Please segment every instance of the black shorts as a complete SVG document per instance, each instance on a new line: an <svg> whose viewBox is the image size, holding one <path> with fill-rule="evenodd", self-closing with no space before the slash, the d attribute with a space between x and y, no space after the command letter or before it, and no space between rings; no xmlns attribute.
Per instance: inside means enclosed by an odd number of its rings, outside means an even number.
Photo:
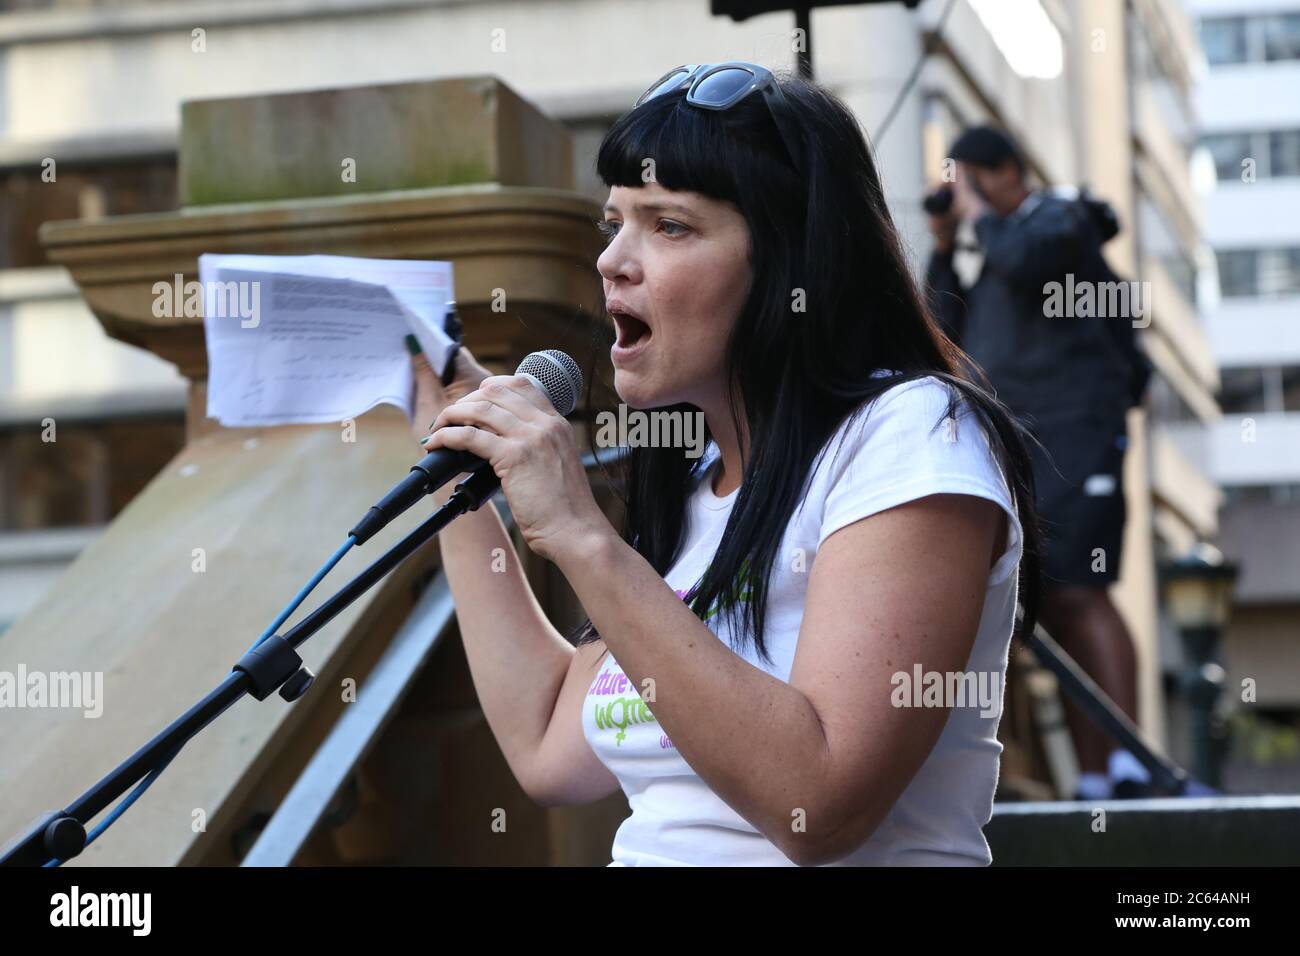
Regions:
<svg viewBox="0 0 1300 956"><path fill-rule="evenodd" d="M1114 582L1119 576L1126 509L1123 484L1123 464L1127 443L1126 420L1107 418L1072 421L1054 425L1030 422L1030 429L1044 448L1029 443L1036 486L1037 509L1043 536L1043 567L1046 583L1104 587Z"/></svg>

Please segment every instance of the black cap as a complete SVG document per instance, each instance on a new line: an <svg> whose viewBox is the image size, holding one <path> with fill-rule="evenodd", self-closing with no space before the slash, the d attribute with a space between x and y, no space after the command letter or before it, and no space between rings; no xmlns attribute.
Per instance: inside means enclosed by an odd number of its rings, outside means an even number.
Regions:
<svg viewBox="0 0 1300 956"><path fill-rule="evenodd" d="M950 150L951 158L977 166L995 169L1008 159L1013 160L1019 170L1023 172L1025 168L1024 160L1013 140L1003 131L991 126L977 126L966 129L953 144Z"/></svg>

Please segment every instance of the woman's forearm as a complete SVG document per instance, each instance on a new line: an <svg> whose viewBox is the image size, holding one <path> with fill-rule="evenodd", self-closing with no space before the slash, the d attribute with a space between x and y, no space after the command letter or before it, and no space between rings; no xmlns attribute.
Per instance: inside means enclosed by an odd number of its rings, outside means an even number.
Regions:
<svg viewBox="0 0 1300 956"><path fill-rule="evenodd" d="M686 762L712 790L784 852L795 857L802 852L801 834L820 831L827 821L817 819L825 800L828 757L821 721L808 698L798 690L747 662L721 641L671 589L644 558L616 536L598 533L582 546L567 549L556 560L609 649ZM744 720L725 719L740 708L749 716ZM796 829L802 819L808 831Z"/></svg>
<svg viewBox="0 0 1300 956"><path fill-rule="evenodd" d="M547 730L557 698L573 654L573 648L547 620L522 569L520 559L494 505L486 503L476 511L459 516L439 533L442 563L454 599L459 627L472 678L486 719L517 780L526 790L533 775L530 765ZM436 504L441 507L454 489L455 480L433 494Z"/></svg>

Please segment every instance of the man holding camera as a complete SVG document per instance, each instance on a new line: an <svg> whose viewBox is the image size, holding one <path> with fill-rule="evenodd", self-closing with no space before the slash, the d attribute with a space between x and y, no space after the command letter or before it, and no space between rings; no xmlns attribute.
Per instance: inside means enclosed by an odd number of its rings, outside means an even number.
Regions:
<svg viewBox="0 0 1300 956"><path fill-rule="evenodd" d="M935 244L927 274L933 308L944 330L981 369L1001 401L1008 405L1039 443L1031 442L1039 514L1045 537L1043 561L1046 587L1041 617L1049 632L1133 721L1137 719L1136 656L1131 636L1107 592L1119 574L1125 512L1122 467L1127 440L1126 411L1140 401L1146 373L1134 344L1132 316L1061 315L1049 307L1052 287L1073 289L1114 278L1100 252L1103 239L1094 212L1110 208L1028 188L1024 158L1006 134L992 127L973 127L960 135L949 153L956 173L951 185L925 199ZM1147 770L1126 750L1117 747L1068 699L1065 708L1082 771L1076 798L1089 800L1149 795ZM954 270L953 259L963 222L969 223L983 261L977 280L965 287Z"/></svg>

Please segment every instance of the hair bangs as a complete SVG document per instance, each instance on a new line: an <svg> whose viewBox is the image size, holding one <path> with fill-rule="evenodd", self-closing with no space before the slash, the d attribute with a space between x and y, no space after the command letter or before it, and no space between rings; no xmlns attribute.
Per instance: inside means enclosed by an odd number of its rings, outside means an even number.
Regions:
<svg viewBox="0 0 1300 956"><path fill-rule="evenodd" d="M595 170L605 185L637 188L654 181L668 190L696 192L714 199L740 204L735 171L754 164L753 147L731 126L739 107L725 113L686 105L684 101L685 93L660 95L623 115L611 128L600 146Z"/></svg>

